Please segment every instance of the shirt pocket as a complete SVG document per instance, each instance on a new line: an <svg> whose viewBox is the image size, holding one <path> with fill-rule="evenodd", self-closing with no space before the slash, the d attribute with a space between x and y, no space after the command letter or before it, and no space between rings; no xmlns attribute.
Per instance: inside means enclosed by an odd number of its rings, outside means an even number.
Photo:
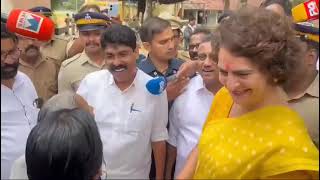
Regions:
<svg viewBox="0 0 320 180"><path fill-rule="evenodd" d="M37 105L27 105L23 106L25 107L26 116L29 122L29 124L31 127L31 128L36 125L38 118L39 109L35 106Z"/></svg>
<svg viewBox="0 0 320 180"><path fill-rule="evenodd" d="M152 119L148 119L148 112L133 112L129 113L125 126L125 130L130 133L132 134L139 135L145 135L150 129L151 131L150 120Z"/></svg>

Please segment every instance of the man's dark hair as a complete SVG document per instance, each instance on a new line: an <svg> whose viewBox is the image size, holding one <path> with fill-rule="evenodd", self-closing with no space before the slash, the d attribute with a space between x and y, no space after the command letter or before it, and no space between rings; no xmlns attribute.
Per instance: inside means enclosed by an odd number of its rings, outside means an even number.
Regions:
<svg viewBox="0 0 320 180"><path fill-rule="evenodd" d="M290 1L288 0L265 0L265 1L261 3L260 7L264 8L268 6L273 4L277 4L281 6L284 10L284 12L285 12L287 16L292 16L291 9L292 9L292 5Z"/></svg>
<svg viewBox="0 0 320 180"><path fill-rule="evenodd" d="M63 109L56 111L47 113L43 118L32 130L28 136L25 156L26 160L28 179L39 180L45 179L47 180L66 179L88 180L93 178L98 174L102 164L103 158L103 147L98 128L92 115L82 110L75 108L77 109Z"/></svg>
<svg viewBox="0 0 320 180"><path fill-rule="evenodd" d="M225 10L222 14L218 16L218 20L217 21L219 24L224 20L228 19L233 12L228 10Z"/></svg>
<svg viewBox="0 0 320 180"><path fill-rule="evenodd" d="M137 43L135 32L127 26L115 24L114 24L109 27L106 30L102 35L101 38L101 44L102 48L105 48L110 44L124 45L129 47L135 50L137 46L136 41Z"/></svg>
<svg viewBox="0 0 320 180"><path fill-rule="evenodd" d="M155 34L157 34L161 33L166 29L169 27L171 27L170 22L161 18L157 17L150 17L144 22L140 29L139 34L141 38L142 42L151 42L153 39Z"/></svg>
<svg viewBox="0 0 320 180"><path fill-rule="evenodd" d="M208 29L201 27L198 28L197 27L193 33L192 33L190 37L194 36L192 35L203 34L201 41L203 44L203 42L207 42L211 41L212 37L212 32Z"/></svg>
<svg viewBox="0 0 320 180"><path fill-rule="evenodd" d="M18 40L16 35L8 31L8 30L5 23L1 23L1 39L11 39L15 42L19 41Z"/></svg>

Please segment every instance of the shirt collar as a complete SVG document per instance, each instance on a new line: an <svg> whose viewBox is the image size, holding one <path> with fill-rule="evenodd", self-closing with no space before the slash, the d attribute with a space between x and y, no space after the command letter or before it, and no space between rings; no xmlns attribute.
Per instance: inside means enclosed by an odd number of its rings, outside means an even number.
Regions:
<svg viewBox="0 0 320 180"><path fill-rule="evenodd" d="M131 88L132 87L138 86L140 77L141 77L141 72L138 68L134 79L130 86L125 90L122 92L124 92ZM113 76L109 70L107 70L110 75L107 80L108 85L113 86L117 88L118 88L118 87L115 82Z"/></svg>
<svg viewBox="0 0 320 180"><path fill-rule="evenodd" d="M306 92L308 94L312 96L320 98L319 97L319 72L314 80L307 89Z"/></svg>
<svg viewBox="0 0 320 180"><path fill-rule="evenodd" d="M212 93L205 87L205 86L204 82L201 76L199 75L195 75L197 76L193 78L196 78L196 82L197 83L193 84L193 87L196 92L205 91Z"/></svg>
<svg viewBox="0 0 320 180"><path fill-rule="evenodd" d="M82 64L89 63L91 65L101 69L104 65L104 62L101 66L97 64L89 58L85 51L86 50L84 50L81 55L82 56L81 60L82 60L81 64L84 65Z"/></svg>
<svg viewBox="0 0 320 180"><path fill-rule="evenodd" d="M290 98L288 97L289 102L291 100L298 99L306 95L307 94L313 97L315 97L319 98L319 71L315 79L314 80L304 92L292 98Z"/></svg>
<svg viewBox="0 0 320 180"><path fill-rule="evenodd" d="M35 66L33 66L26 62L22 59L20 58L19 62L21 65L33 68L35 68L39 67L39 65L43 63L45 60L41 54L39 58L39 60L33 65Z"/></svg>
<svg viewBox="0 0 320 180"><path fill-rule="evenodd" d="M179 69L179 68L183 62L177 61L179 60L173 59L169 60L169 63L168 68L166 74L162 74L161 72L157 71L156 67L154 65L151 60L149 54L148 57L141 61L140 65L139 63L139 68L143 70L145 73L153 76L157 76L160 75L169 76L176 73ZM151 74L155 72L157 73L155 74Z"/></svg>
<svg viewBox="0 0 320 180"><path fill-rule="evenodd" d="M148 57L142 60L140 64L140 69L142 69L145 73L149 74L155 71L156 71L156 69L151 60L148 54Z"/></svg>
<svg viewBox="0 0 320 180"><path fill-rule="evenodd" d="M24 83L24 81L21 75L21 72L18 71L16 76L14 78L14 82L12 88L13 89L11 89L6 86L2 84L1 83L1 88L5 88L7 89L14 90L23 85Z"/></svg>

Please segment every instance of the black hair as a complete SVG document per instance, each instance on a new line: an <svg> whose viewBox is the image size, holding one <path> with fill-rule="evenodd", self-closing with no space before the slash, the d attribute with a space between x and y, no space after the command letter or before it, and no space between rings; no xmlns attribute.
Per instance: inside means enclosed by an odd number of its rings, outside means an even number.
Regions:
<svg viewBox="0 0 320 180"><path fill-rule="evenodd" d="M77 108L77 106L75 100L75 95L77 95L73 92L63 92L53 96L48 100L44 103L39 112L37 121L38 123L42 120L45 119L46 114L49 112L51 112L63 109L72 109Z"/></svg>
<svg viewBox="0 0 320 180"><path fill-rule="evenodd" d="M170 27L171 27L170 22L161 18L157 17L150 17L143 23L140 29L139 34L141 38L142 42L151 42L153 39L155 34L157 34L161 33L166 29Z"/></svg>
<svg viewBox="0 0 320 180"><path fill-rule="evenodd" d="M40 180L44 179L48 180L65 179L87 180L92 179L97 175L102 165L103 157L103 147L98 128L92 115L80 109L77 108L73 109L63 109L47 113L41 121L33 128L28 137L27 141L25 157L26 161L28 178L35 180Z"/></svg>
<svg viewBox="0 0 320 180"><path fill-rule="evenodd" d="M273 4L277 4L281 6L284 10L284 12L285 12L287 16L292 16L292 12L291 11L292 7L292 3L288 0L265 0L265 1L261 3L261 5L259 6L264 8L268 6Z"/></svg>
<svg viewBox="0 0 320 180"><path fill-rule="evenodd" d="M18 40L17 36L14 34L8 31L8 30L5 23L1 23L1 39L11 39L15 42L19 41Z"/></svg>
<svg viewBox="0 0 320 180"><path fill-rule="evenodd" d="M112 44L123 45L127 46L133 49L133 51L136 49L137 45L137 41L136 36L134 31L127 26L115 24L114 24L109 27L106 30L101 36L101 46L102 48L106 48L108 44Z"/></svg>
<svg viewBox="0 0 320 180"><path fill-rule="evenodd" d="M212 32L208 29L201 27L199 27L195 29L193 33L192 33L190 37L194 36L192 35L203 34L203 36L201 40L202 44L204 42L208 42L212 40L213 36L212 37Z"/></svg>
<svg viewBox="0 0 320 180"><path fill-rule="evenodd" d="M224 20L228 19L232 14L234 12L227 10L225 10L222 14L218 16L218 20L217 21L219 24Z"/></svg>

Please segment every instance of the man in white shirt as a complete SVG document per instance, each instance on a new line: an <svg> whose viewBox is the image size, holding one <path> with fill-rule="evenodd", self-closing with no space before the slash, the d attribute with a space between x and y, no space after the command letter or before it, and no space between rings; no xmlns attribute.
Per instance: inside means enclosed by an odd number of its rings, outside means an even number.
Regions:
<svg viewBox="0 0 320 180"><path fill-rule="evenodd" d="M19 157L24 154L27 138L30 131L36 122L38 111L37 104L38 97L34 86L29 78L23 73L18 71L20 51L17 46L17 40L16 36L8 31L5 25L1 23L1 179L8 179L10 174L12 164Z"/></svg>
<svg viewBox="0 0 320 180"><path fill-rule="evenodd" d="M107 66L109 70L103 70L89 74L82 81L77 92L77 102L79 106L91 111L94 115L100 132L104 148L103 152L106 163L107 177L111 179L116 179L120 178L129 179L147 179L149 175L151 160L151 149L153 150L156 164L156 178L163 179L166 150L166 146L165 142L168 137L166 126L168 115L168 106L166 93L156 96L149 93L146 88L146 83L152 78L136 68L136 60L139 54L136 44L136 37L134 31L128 27L120 25L113 25L104 32L101 38L101 45L104 51ZM83 100L80 103L79 99Z"/></svg>
<svg viewBox="0 0 320 180"><path fill-rule="evenodd" d="M201 43L198 50L198 57L199 61L202 61L202 68L200 72L201 76L197 76L191 79L187 87L187 90L176 99L170 111L169 118L170 127L169 131L168 150L166 165L166 179L171 179L174 162L176 159L176 163L174 176L176 176L182 169L186 161L189 154L196 145L202 130L202 127L205 121L215 94L222 86L219 81L218 76L218 70L216 65L218 50L216 42L213 39L212 46L211 41L212 37L210 36Z"/></svg>

